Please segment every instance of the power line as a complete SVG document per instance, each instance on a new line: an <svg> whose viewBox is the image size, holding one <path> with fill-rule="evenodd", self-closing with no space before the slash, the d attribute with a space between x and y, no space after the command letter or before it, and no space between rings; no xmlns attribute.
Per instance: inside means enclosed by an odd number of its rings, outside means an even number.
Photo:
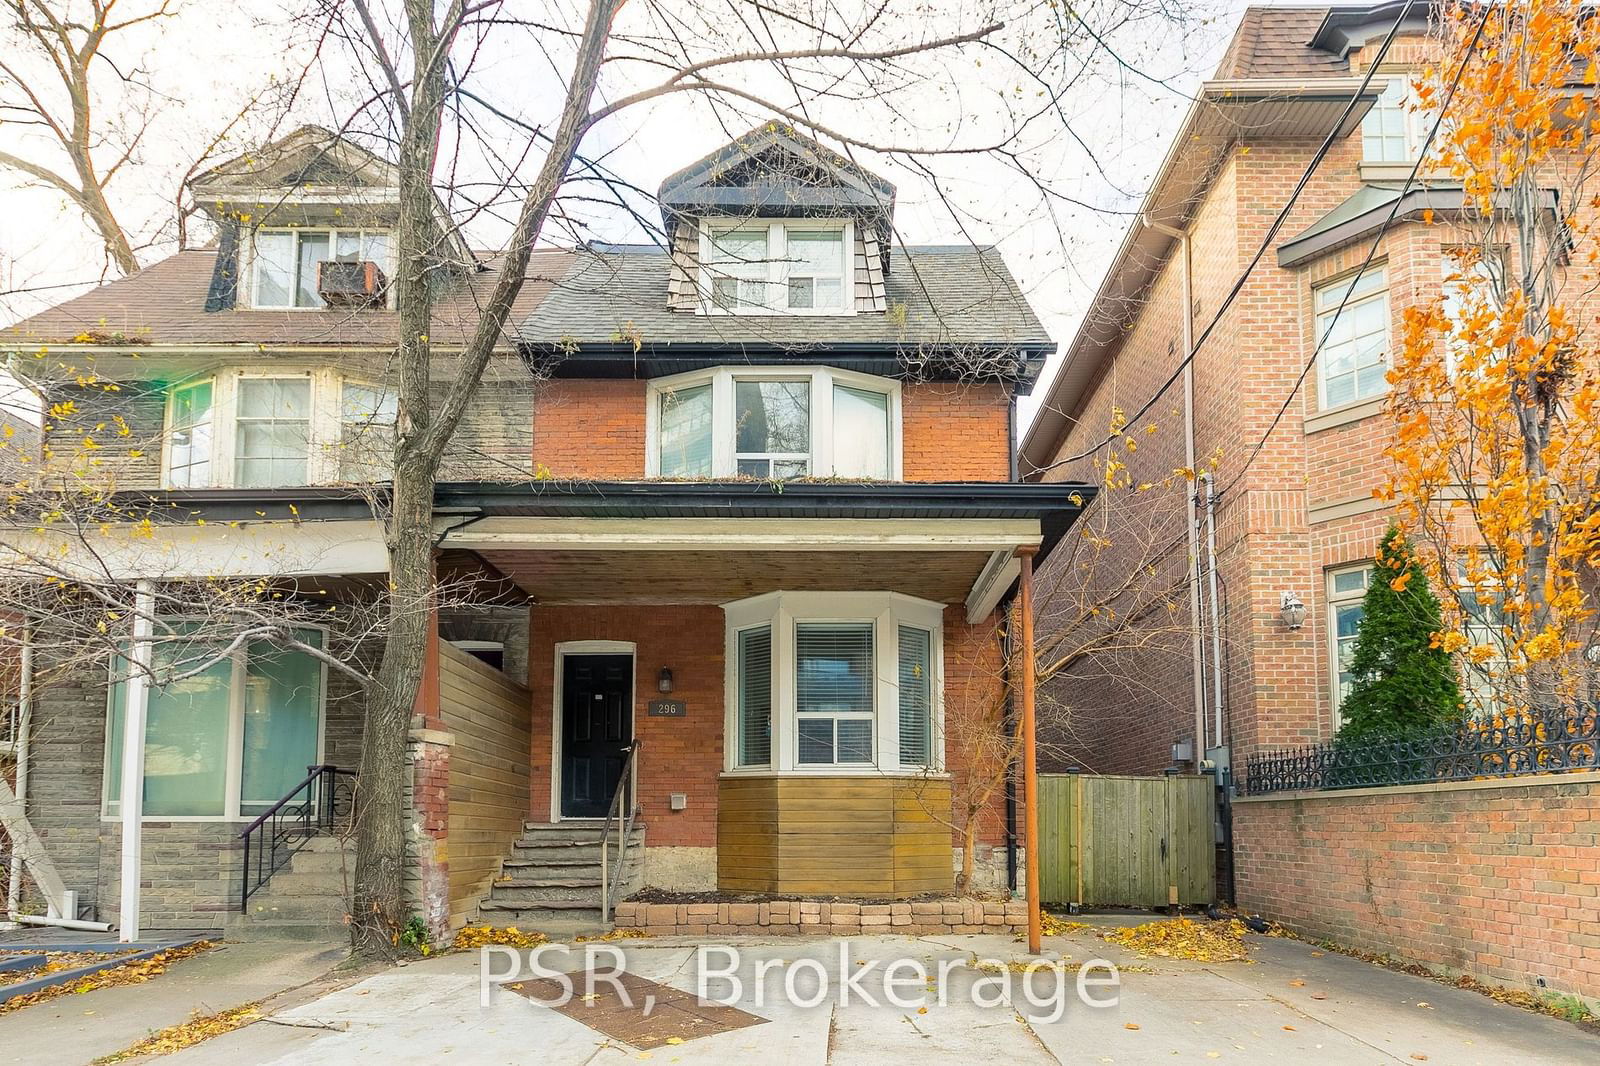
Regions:
<svg viewBox="0 0 1600 1066"><path fill-rule="evenodd" d="M1386 218L1381 224L1355 277L1359 278L1371 266L1383 238L1396 219L1401 203L1415 182L1429 150L1442 124L1465 71L1480 43L1492 5L1485 4L1475 31L1457 68L1449 88L1415 160L1412 168L1394 201ZM1300 390L1354 292L1354 284L1346 288L1327 328L1303 366L1293 386L1243 465L1225 487L1216 490L1219 496L1235 487L1261 453L1266 443Z"/></svg>
<svg viewBox="0 0 1600 1066"><path fill-rule="evenodd" d="M1171 374L1147 401L1127 420L1128 424L1137 423L1179 379L1231 306L1286 221L1295 204L1339 136L1339 132L1360 102L1417 0L1407 0L1367 68L1361 82L1308 164L1289 197L1269 227L1253 256L1199 336ZM1114 432L1087 449L1039 468L1040 474L1090 457L1124 435Z"/></svg>

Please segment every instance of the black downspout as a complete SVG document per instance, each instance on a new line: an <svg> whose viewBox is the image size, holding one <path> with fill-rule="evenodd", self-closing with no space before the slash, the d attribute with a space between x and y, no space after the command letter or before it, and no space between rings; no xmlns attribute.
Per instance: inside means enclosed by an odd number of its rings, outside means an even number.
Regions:
<svg viewBox="0 0 1600 1066"><path fill-rule="evenodd" d="M1017 887L1017 801L1015 776L1008 766L1004 788L1004 799L1008 890L1015 894ZM1008 597L1003 615L1007 622L1002 639L1002 682L1005 687L1004 717L1007 730L1013 728L1015 712L1014 695L1010 682L1011 639ZM1017 428L1017 398L1014 390L1010 393L1008 405L1008 478L1012 483L1019 480Z"/></svg>
<svg viewBox="0 0 1600 1066"><path fill-rule="evenodd" d="M1012 767L1007 766L1004 787L1004 800L1007 865L1007 888L1014 894L1017 889L1018 860L1016 779ZM1003 616L1007 621L1002 640L1002 682L1005 687L1004 721L1008 732L1014 727L1015 715L1014 695L1010 682L1011 640L1009 606L1008 598Z"/></svg>

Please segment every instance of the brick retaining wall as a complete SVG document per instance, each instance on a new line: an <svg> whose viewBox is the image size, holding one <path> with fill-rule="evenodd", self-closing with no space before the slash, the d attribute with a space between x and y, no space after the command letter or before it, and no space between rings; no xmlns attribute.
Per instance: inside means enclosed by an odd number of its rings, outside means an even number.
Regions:
<svg viewBox="0 0 1600 1066"><path fill-rule="evenodd" d="M1550 989L1600 999L1600 772L1242 798L1234 806L1238 904L1305 934L1514 987L1533 988L1540 977Z"/></svg>
<svg viewBox="0 0 1600 1066"><path fill-rule="evenodd" d="M618 928L642 930L652 935L862 935L881 934L926 935L1011 932L1027 928L1027 905L1024 900L992 901L960 899L872 904L781 899L762 902L666 904L622 902L616 906L615 923Z"/></svg>

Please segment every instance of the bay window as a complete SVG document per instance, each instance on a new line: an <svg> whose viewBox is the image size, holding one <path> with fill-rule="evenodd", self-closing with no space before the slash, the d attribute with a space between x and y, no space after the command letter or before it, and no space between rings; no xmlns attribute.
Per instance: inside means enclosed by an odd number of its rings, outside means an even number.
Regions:
<svg viewBox="0 0 1600 1066"><path fill-rule="evenodd" d="M900 477L900 385L893 380L829 368L719 368L654 380L647 391L647 476L675 478L749 477L779 480L809 476L891 481Z"/></svg>
<svg viewBox="0 0 1600 1066"><path fill-rule="evenodd" d="M942 605L898 594L862 592L790 593L771 593L724 606L728 625L728 737L736 739L727 746L729 772L857 772L937 768L942 758L939 714L942 702Z"/></svg>
<svg viewBox="0 0 1600 1066"><path fill-rule="evenodd" d="M205 378L179 383L168 389L163 476L167 488L245 487L256 488L375 481L389 478L397 410L396 397L391 389L349 378L327 368L271 373L249 368L228 368Z"/></svg>
<svg viewBox="0 0 1600 1066"><path fill-rule="evenodd" d="M749 218L730 222L709 222L701 234L700 270L703 311L729 314L853 314L852 271L853 223L835 220Z"/></svg>
<svg viewBox="0 0 1600 1066"><path fill-rule="evenodd" d="M321 763L326 678L322 662L308 652L280 648L266 641L251 641L230 653L199 635L197 622L170 622L171 638L155 641L150 652L155 682L147 691L143 802L145 817L195 820L249 818L264 811L303 779L309 766ZM119 657L113 661L106 734L103 809L107 817L119 817L128 663ZM296 632L296 638L309 647L323 648L324 633L308 628Z"/></svg>

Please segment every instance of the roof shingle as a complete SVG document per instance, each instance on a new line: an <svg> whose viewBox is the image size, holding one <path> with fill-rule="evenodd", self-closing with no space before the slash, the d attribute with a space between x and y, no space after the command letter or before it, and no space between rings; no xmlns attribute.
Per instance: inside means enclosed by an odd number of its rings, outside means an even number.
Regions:
<svg viewBox="0 0 1600 1066"><path fill-rule="evenodd" d="M1261 78L1302 78L1341 77L1350 75L1348 60L1334 53L1310 47L1309 43L1330 10L1326 7L1250 7L1245 10L1235 35L1215 75L1218 80Z"/></svg>
<svg viewBox="0 0 1600 1066"><path fill-rule="evenodd" d="M217 252L213 249L181 251L126 278L113 281L1 330L0 346L66 343L85 334L96 340L163 345L388 346L397 340L398 316L391 310L313 309L258 310L246 308L209 312L204 309ZM497 276L490 258L489 268L468 276L465 283L444 291L436 307L431 336L436 346L459 346L476 326L479 311ZM535 252L510 320L514 324L527 316L565 271L571 251L544 249Z"/></svg>

